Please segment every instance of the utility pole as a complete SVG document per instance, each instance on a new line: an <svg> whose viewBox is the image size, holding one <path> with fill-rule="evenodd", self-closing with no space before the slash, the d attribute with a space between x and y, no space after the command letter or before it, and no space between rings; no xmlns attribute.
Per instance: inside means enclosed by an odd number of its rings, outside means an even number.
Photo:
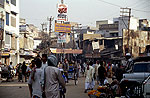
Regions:
<svg viewBox="0 0 150 98"><path fill-rule="evenodd" d="M128 30L127 37L127 44L128 52L131 52L133 50L130 50L129 42L130 38L130 24L131 12L131 8L120 8L121 10L122 16L121 14L123 22ZM126 25L123 19L124 17L128 17L128 26Z"/></svg>
<svg viewBox="0 0 150 98"><path fill-rule="evenodd" d="M55 19L51 16L52 17L48 18L49 24L49 40L51 46L51 39L52 27L52 21Z"/></svg>
<svg viewBox="0 0 150 98"><path fill-rule="evenodd" d="M0 22L0 49L1 47L0 52L0 61L1 61L2 56L2 52L3 44L2 46L3 42L3 31L4 33L3 24L3 20L4 14L3 16L3 12L4 11L0 12L0 17L1 15ZM0 63L1 63L2 62L0 62Z"/></svg>
<svg viewBox="0 0 150 98"><path fill-rule="evenodd" d="M73 49L75 49L75 42L74 31L74 26L72 26L72 30L73 38Z"/></svg>

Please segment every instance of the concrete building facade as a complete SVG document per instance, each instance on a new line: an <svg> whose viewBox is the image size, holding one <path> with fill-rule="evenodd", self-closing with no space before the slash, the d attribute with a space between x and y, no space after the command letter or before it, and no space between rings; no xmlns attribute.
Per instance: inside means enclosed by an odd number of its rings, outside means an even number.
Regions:
<svg viewBox="0 0 150 98"><path fill-rule="evenodd" d="M2 57L1 62L7 65L9 65L11 61L13 63L13 67L14 66L19 63L19 0L1 0L0 2L4 4L3 9L2 6L0 7L1 9L0 8L2 15L3 13L4 27L3 38L2 53Z"/></svg>

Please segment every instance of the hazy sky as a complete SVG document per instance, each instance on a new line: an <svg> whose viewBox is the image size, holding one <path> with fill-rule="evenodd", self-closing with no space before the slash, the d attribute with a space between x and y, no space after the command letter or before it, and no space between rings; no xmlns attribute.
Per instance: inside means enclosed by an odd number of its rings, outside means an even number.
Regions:
<svg viewBox="0 0 150 98"><path fill-rule="evenodd" d="M119 6L122 7L129 7L133 8L137 10L141 10L143 11L138 11L132 10L132 15L136 16L134 17L145 18L150 19L150 0L64 0L65 4L69 5L68 6L68 13L69 21L81 23L83 25L88 25L95 26L95 21L98 20L102 20L107 19L111 20L115 17L119 17L120 15L120 10ZM19 0L20 2L20 17L26 19L27 23L31 23L39 27L41 27L40 23L47 22L47 17L53 16L56 20L57 12L56 4L57 5L62 0ZM110 3L114 4L116 5L107 4ZM107 2L109 3L104 3ZM102 2L103 1L105 2Z"/></svg>

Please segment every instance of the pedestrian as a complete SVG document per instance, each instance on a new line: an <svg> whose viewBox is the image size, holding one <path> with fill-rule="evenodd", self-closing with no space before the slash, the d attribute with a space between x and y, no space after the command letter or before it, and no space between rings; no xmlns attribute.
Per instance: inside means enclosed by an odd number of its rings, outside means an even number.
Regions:
<svg viewBox="0 0 150 98"><path fill-rule="evenodd" d="M27 67L24 60L22 67L21 66L22 74L22 82L24 82L24 78L25 78L25 82L27 82L27 79L26 72Z"/></svg>
<svg viewBox="0 0 150 98"><path fill-rule="evenodd" d="M86 68L85 71L85 78L86 76L85 81L85 89L84 93L87 93L88 88L89 89L93 89L92 85L94 73L94 68L92 67L92 63L88 63Z"/></svg>
<svg viewBox="0 0 150 98"><path fill-rule="evenodd" d="M98 69L98 74L100 82L100 85L104 85L104 80L106 79L106 75L107 73L103 63L103 61L100 62L100 67Z"/></svg>
<svg viewBox="0 0 150 98"><path fill-rule="evenodd" d="M42 64L41 69L44 69L47 65L48 67L47 62L47 54L42 54Z"/></svg>
<svg viewBox="0 0 150 98"><path fill-rule="evenodd" d="M58 64L58 68L61 69L63 69L63 66L61 60Z"/></svg>
<svg viewBox="0 0 150 98"><path fill-rule="evenodd" d="M48 67L47 65L44 69L44 73L43 71L42 75L41 79L42 78L41 82L43 89L43 90L45 93L46 98L60 98L59 86L62 86L62 88L65 88L65 82L63 78L60 70L59 69L58 67L57 69L57 59L54 55L50 55L48 58Z"/></svg>
<svg viewBox="0 0 150 98"><path fill-rule="evenodd" d="M66 58L63 64L63 67L64 73L67 78L67 80L69 79L68 76L69 67L69 63L68 62ZM69 81L66 82L68 83Z"/></svg>
<svg viewBox="0 0 150 98"><path fill-rule="evenodd" d="M119 63L118 62L118 67L117 67L115 75L117 80L120 82L123 77L123 73L126 72L122 69L124 68L121 68L121 64Z"/></svg>
<svg viewBox="0 0 150 98"><path fill-rule="evenodd" d="M21 67L22 69L22 64L20 62L19 65L17 67L18 81L19 82L23 81L22 80L22 71Z"/></svg>
<svg viewBox="0 0 150 98"><path fill-rule="evenodd" d="M10 64L8 67L8 72L9 72L7 80L8 82L10 78L12 81L13 73L13 66L11 61Z"/></svg>
<svg viewBox="0 0 150 98"><path fill-rule="evenodd" d="M62 86L59 87L60 91L60 98L65 98L66 89L62 88ZM63 69L59 69L61 72L62 76L65 81L66 84L67 80L67 79L65 75L64 74Z"/></svg>
<svg viewBox="0 0 150 98"><path fill-rule="evenodd" d="M41 60L39 58L37 59L36 59L35 63L36 65L34 74L35 75L31 74L30 75L28 83L30 94L32 98L42 98L42 90L40 82L41 80L42 69L40 68L42 64Z"/></svg>
<svg viewBox="0 0 150 98"><path fill-rule="evenodd" d="M99 60L97 60L95 66L95 75L97 83L98 84L99 84L99 80L98 73L98 68L100 67L100 63Z"/></svg>

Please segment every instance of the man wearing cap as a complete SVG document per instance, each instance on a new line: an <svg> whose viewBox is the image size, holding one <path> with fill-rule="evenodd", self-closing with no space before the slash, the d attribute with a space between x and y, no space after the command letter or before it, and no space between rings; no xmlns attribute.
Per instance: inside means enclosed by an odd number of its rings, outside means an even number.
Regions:
<svg viewBox="0 0 150 98"><path fill-rule="evenodd" d="M43 75L42 76L41 83L46 96L46 98L60 98L59 85L61 85L64 89L65 87L65 82L62 76L61 72L57 67L57 59L54 55L50 55L48 58L48 63L47 61L48 66L44 68L44 72L41 74L45 74Z"/></svg>

